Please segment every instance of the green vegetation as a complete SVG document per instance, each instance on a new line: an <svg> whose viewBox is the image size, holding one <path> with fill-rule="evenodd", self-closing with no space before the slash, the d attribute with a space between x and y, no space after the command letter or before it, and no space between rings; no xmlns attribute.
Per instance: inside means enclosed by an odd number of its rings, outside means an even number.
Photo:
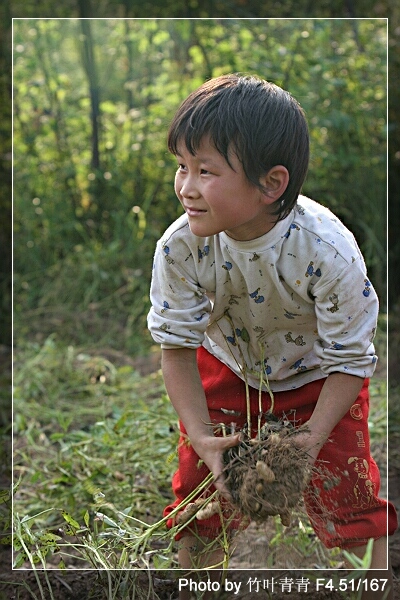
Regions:
<svg viewBox="0 0 400 600"><path fill-rule="evenodd" d="M35 334L40 342L56 331L58 338L74 345L100 344L142 355L150 345L145 323L152 256L156 240L180 210L173 191L174 160L166 151L165 142L167 125L180 101L206 78L231 71L255 72L290 90L298 98L308 114L312 143L311 165L304 193L331 207L355 233L368 263L370 275L385 307L386 247L386 148L385 144L386 26L384 20L339 21L319 20L141 20L137 21L101 20L86 21L84 30L79 20L33 20L14 23L15 188L14 192L15 328L17 339Z"/></svg>
<svg viewBox="0 0 400 600"><path fill-rule="evenodd" d="M164 392L159 372L144 379L129 366L116 367L104 358L82 354L71 347L65 348L49 338L42 347L31 345L18 353L18 363L21 367L15 379L15 401L18 408L15 415L14 433L17 439L24 438L24 443L16 448L18 459L15 470L23 476L25 483L34 486L36 498L30 497L28 502L30 511L46 510L62 497L63 509L70 511L81 510L95 493L108 498L115 497L116 490L124 506L133 503L137 517L143 519L159 515L169 491L171 474L174 468L177 439L175 414ZM24 487L20 487L19 495L24 504L26 500Z"/></svg>
<svg viewBox="0 0 400 600"><path fill-rule="evenodd" d="M15 343L14 448L15 488L14 493L15 565L65 567L82 563L82 568L136 567L136 560L151 562L156 568L175 566L175 549L160 523L163 507L170 497L170 479L176 465L176 417L165 393L159 372L140 377L131 358L152 357L152 342L146 328L152 256L156 240L180 211L173 190L175 162L165 150L167 124L180 101L206 78L231 71L254 72L290 90L305 108L309 121L312 143L311 167L304 192L334 210L354 232L364 254L384 312L386 291L386 24L384 19L344 20L211 19L207 20L63 20L34 18L14 22L14 339ZM308 522L302 518L300 532L283 532L278 522L272 525L267 567L273 568L277 547L294 548L299 560L333 568L342 559L335 552L327 554L311 536ZM383 372L374 380L371 434L380 459L384 461L386 381ZM122 570L101 575L105 598L143 597L135 578L127 579ZM37 598L54 598L48 577L39 579ZM379 349L384 362L385 335L380 330ZM11 505L9 492L1 496L3 510ZM323 3L328 16L335 11L334 3Z"/></svg>
<svg viewBox="0 0 400 600"><path fill-rule="evenodd" d="M23 566L28 561L33 565L49 564L61 569L74 564L76 568L135 568L149 564L159 568L176 567L174 531L168 532L162 520L162 508L171 499L170 480L176 466L176 450L178 434L175 414L166 396L159 370L146 377L140 376L131 366L119 366L100 356L85 354L50 337L42 345L27 343L16 352L15 405L15 427L14 467L17 480L14 496L15 567ZM270 554L266 559L266 568L274 568L281 547L294 551L302 566L317 564L320 568L337 566L342 559L336 551L327 553L313 535L304 513L291 529L283 530L279 520L272 520L270 531ZM384 377L378 377L372 387L371 436L383 465L386 457L384 448L386 387ZM380 330L377 342L384 347L385 335Z"/></svg>

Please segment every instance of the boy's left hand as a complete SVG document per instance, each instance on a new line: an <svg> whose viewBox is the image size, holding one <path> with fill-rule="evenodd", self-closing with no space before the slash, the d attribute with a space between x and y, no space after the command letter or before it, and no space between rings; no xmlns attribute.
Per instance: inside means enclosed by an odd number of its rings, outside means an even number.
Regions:
<svg viewBox="0 0 400 600"><path fill-rule="evenodd" d="M334 428L350 408L357 398L363 384L364 380L359 377L338 372L333 372L326 379L322 388L315 408L308 422L303 426L299 427L298 431L294 435L295 444L304 449L308 453L310 464L313 465L322 447L327 441Z"/></svg>
<svg viewBox="0 0 400 600"><path fill-rule="evenodd" d="M320 433L315 433L310 430L307 426L303 427L300 427L297 432L293 436L293 440L296 446L304 450L307 454L309 458L309 462L311 466L315 463L320 450L327 440L327 438Z"/></svg>

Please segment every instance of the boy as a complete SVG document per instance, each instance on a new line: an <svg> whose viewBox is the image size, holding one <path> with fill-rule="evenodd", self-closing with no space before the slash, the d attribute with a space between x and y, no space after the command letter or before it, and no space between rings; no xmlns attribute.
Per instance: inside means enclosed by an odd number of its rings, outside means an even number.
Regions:
<svg viewBox="0 0 400 600"><path fill-rule="evenodd" d="M379 472L369 452L368 421L368 378L373 374L376 361L373 344L378 310L377 296L366 274L364 262L353 236L328 209L299 194L307 172L309 156L308 130L303 110L290 94L274 85L253 76L226 75L208 81L190 95L179 108L169 129L168 146L178 163L174 190L186 213L168 228L156 248L151 292L152 307L147 321L153 338L162 345L162 369L167 391L180 420L179 468L172 482L177 500L164 511L167 516L211 471L223 503L230 500L224 481L222 458L224 450L240 443L240 428L246 421L245 380L250 387L253 419L257 419L259 382L267 376L274 395L274 414L287 417L297 426L307 422L307 432L296 434L297 444L307 450L311 464L323 464L324 476L314 475L305 492L306 507L316 533L327 547L341 546L363 556L368 539L375 538L371 569L387 569L387 535L396 529L395 507L379 498ZM181 536L179 559L183 569L221 564L220 551L204 552L210 539L218 537L220 518L219 514L190 526ZM236 433L224 437L215 435L213 423L236 423ZM271 407L269 394L263 387L263 413ZM237 518L230 525L237 528Z"/></svg>

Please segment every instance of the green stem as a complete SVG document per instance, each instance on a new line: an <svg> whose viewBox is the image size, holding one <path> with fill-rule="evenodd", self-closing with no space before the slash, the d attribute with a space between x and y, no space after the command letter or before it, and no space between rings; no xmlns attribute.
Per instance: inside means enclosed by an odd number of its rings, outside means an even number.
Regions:
<svg viewBox="0 0 400 600"><path fill-rule="evenodd" d="M249 387L247 373L247 366L241 346L240 342L235 329L233 321L228 311L224 312L224 316L228 321L232 329L233 334L240 356L242 362L242 366L238 362L234 356L235 360L243 376L245 385L246 401L246 412L247 420L248 436L251 437L251 409ZM221 334L222 332L220 328Z"/></svg>
<svg viewBox="0 0 400 600"><path fill-rule="evenodd" d="M37 552L37 553L40 559L42 566L43 566L44 576L46 580L47 586L50 594L51 600L54 600L54 597L50 581L47 572L45 560L39 548L38 547Z"/></svg>
<svg viewBox="0 0 400 600"><path fill-rule="evenodd" d="M37 572L36 566L33 560L32 554L26 545L23 539L23 535L19 527L17 528L16 534L18 538L22 548L23 548L28 559L31 565L40 593L42 600L46 600L41 582ZM28 536L30 533L28 530Z"/></svg>
<svg viewBox="0 0 400 600"><path fill-rule="evenodd" d="M262 385L263 381L262 372L262 365L261 365L259 382L258 399L258 416L257 431L257 435L258 439L261 439L261 429L262 409Z"/></svg>
<svg viewBox="0 0 400 600"><path fill-rule="evenodd" d="M270 386L268 376L264 368L264 361L265 357L264 350L264 345L263 347L260 341L259 344L261 354L260 377L260 389L263 383L264 384L268 393L270 397L271 402L271 406L269 410L270 414L274 412L274 396Z"/></svg>

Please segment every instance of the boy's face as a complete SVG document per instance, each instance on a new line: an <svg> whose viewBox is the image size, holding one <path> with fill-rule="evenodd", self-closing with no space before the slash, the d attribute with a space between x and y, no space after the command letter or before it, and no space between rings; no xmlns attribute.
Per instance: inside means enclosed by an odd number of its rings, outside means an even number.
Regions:
<svg viewBox="0 0 400 600"><path fill-rule="evenodd" d="M175 178L175 192L187 214L190 228L193 234L200 237L207 237L224 231L234 239L244 241L257 238L269 231L275 223L273 216L269 214L268 205L272 202L259 189L249 182L245 176L241 163L233 152L230 157L232 168L210 142L208 138L203 139L194 157L182 142L178 147L178 153L176 157L179 165Z"/></svg>

